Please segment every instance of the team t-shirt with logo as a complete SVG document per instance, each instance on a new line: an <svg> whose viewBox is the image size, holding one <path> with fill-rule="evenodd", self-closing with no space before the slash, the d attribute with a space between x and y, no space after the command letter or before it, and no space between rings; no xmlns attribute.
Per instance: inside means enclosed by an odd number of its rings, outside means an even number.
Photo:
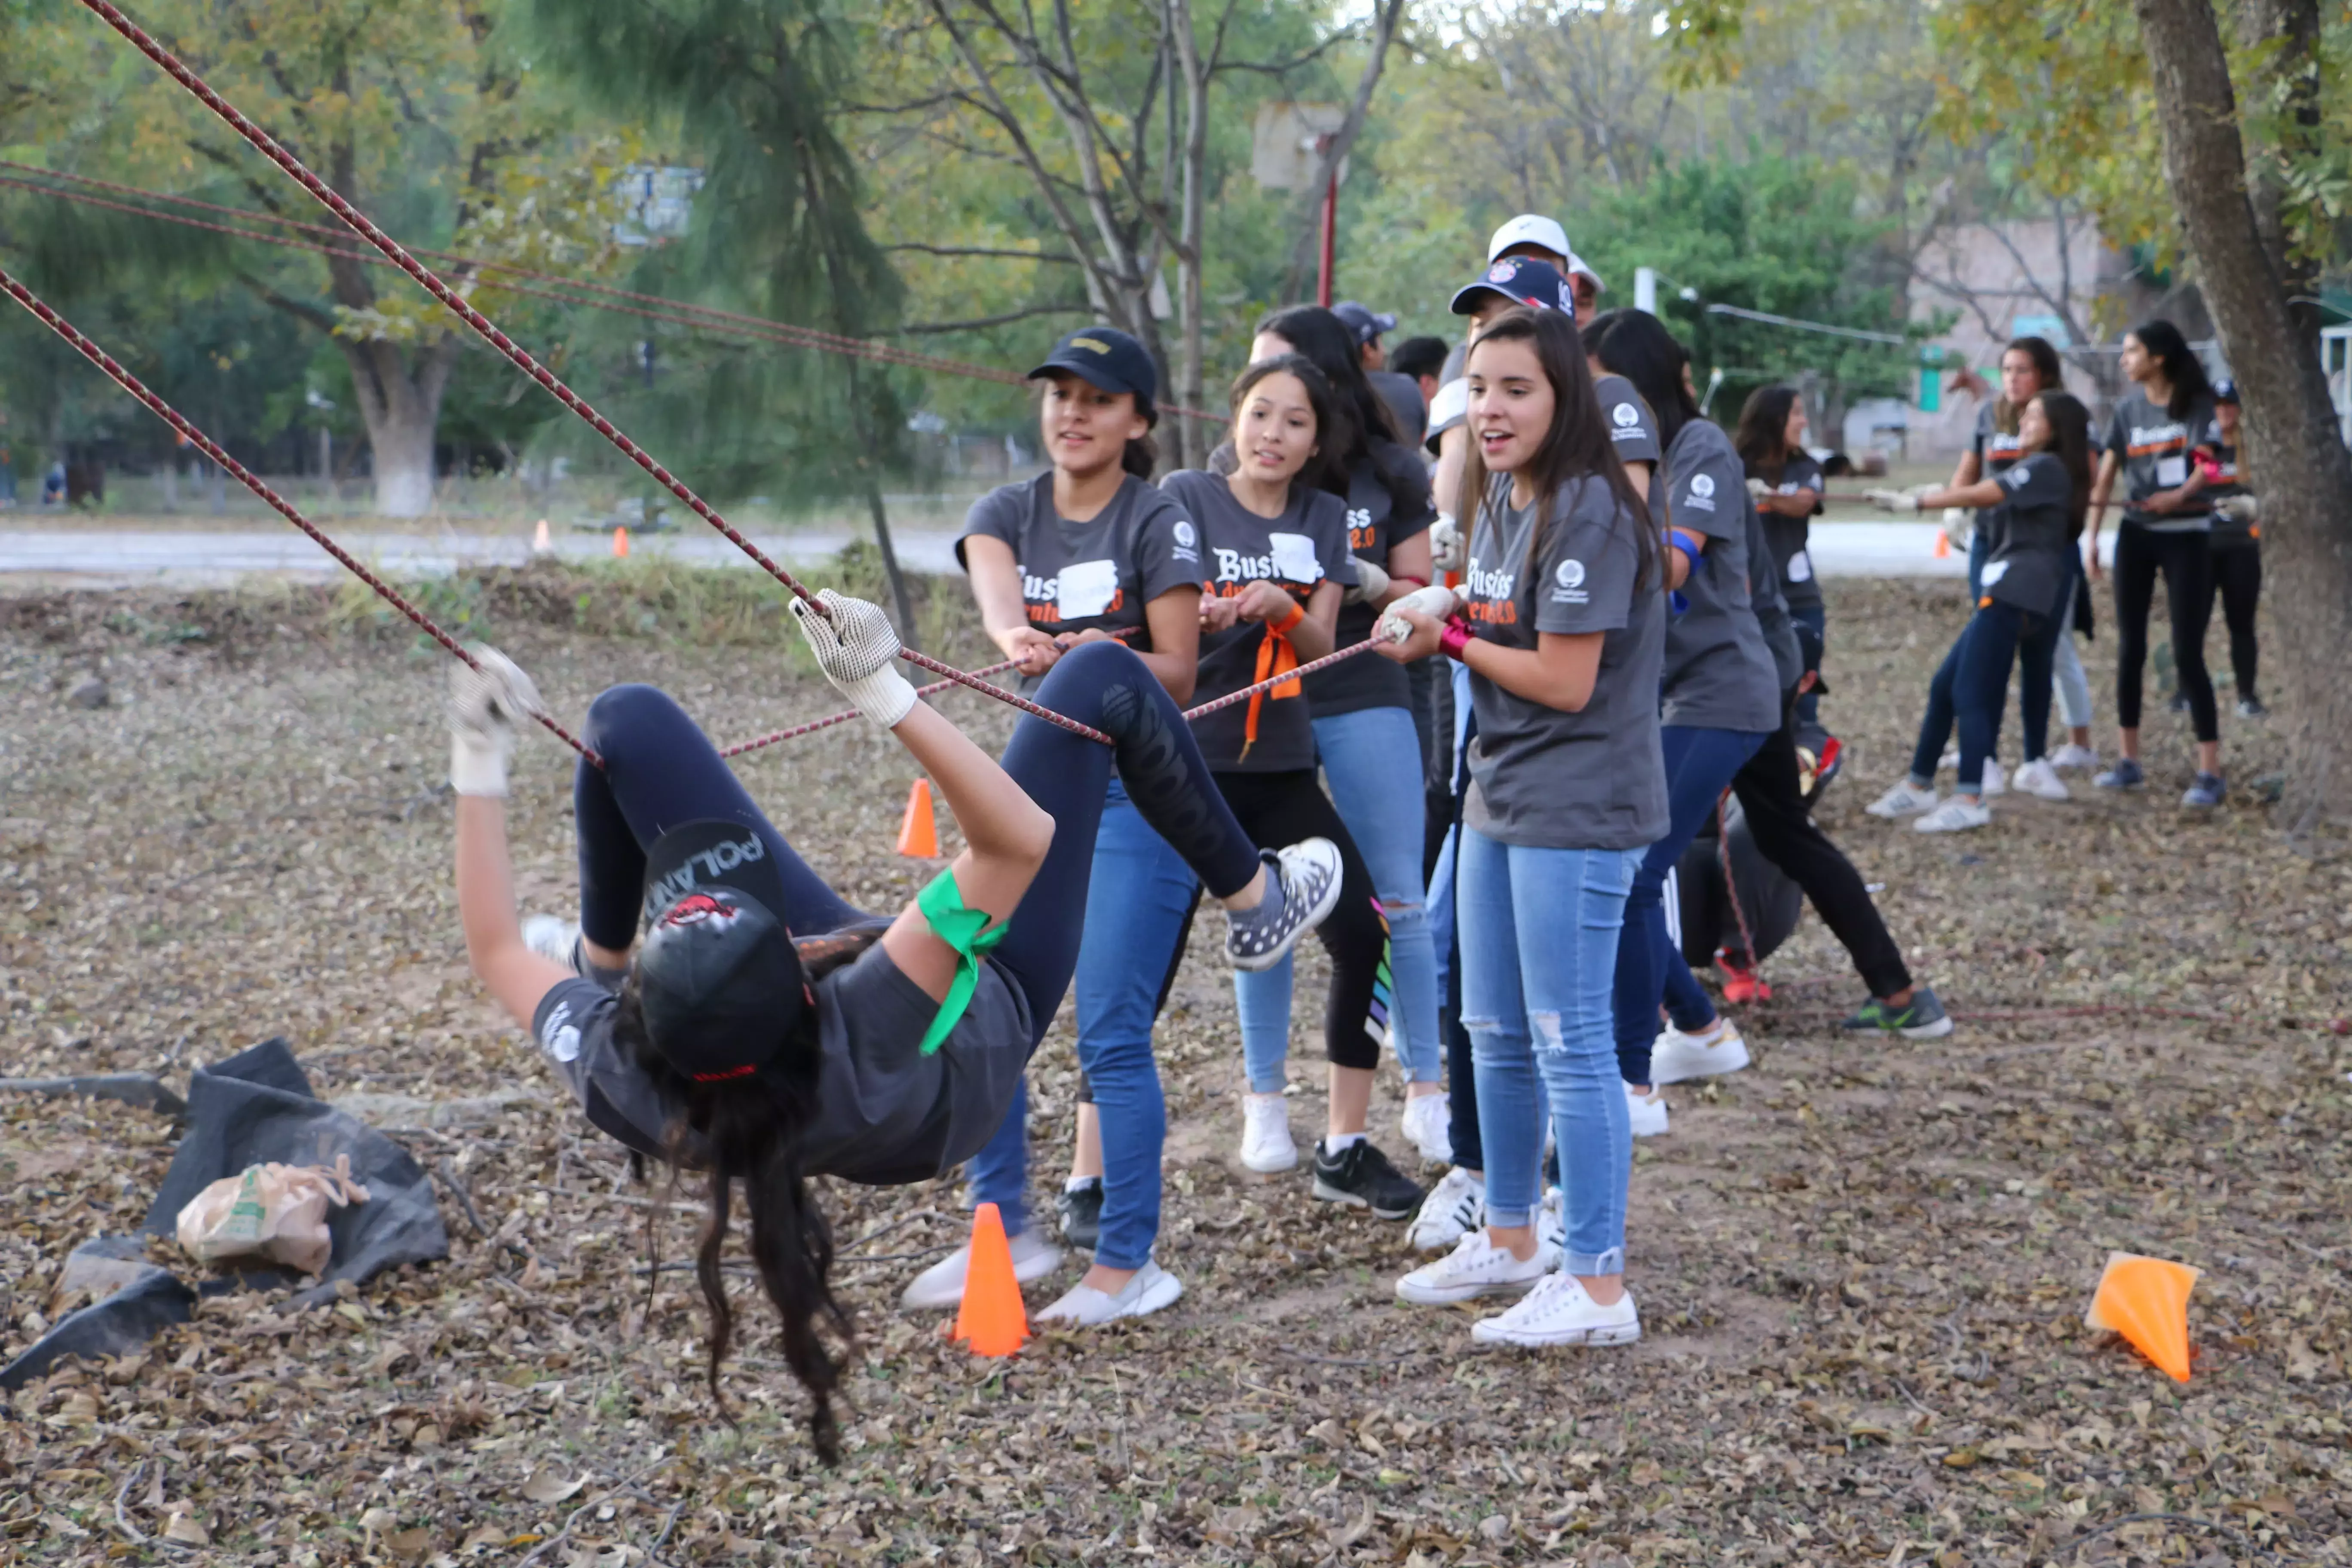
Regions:
<svg viewBox="0 0 2352 1568"><path fill-rule="evenodd" d="M1534 553L1538 508L1508 506L1509 479L1499 475L1473 534L1464 609L1478 637L1512 649L1534 649L1541 633L1604 635L1591 698L1579 712L1563 711L1517 696L1474 671L1469 676L1478 733L1468 753L1472 783L1464 805L1465 826L1503 843L1537 847L1622 849L1643 847L1666 834L1668 815L1657 702L1667 612L1659 572L1641 582L1635 522L1606 483L1592 476L1570 481L1553 500L1552 522Z"/></svg>
<svg viewBox="0 0 2352 1568"><path fill-rule="evenodd" d="M1780 683L1752 605L1748 582L1748 515L1753 504L1745 486L1745 467L1726 434L1709 420L1691 419L1675 434L1653 495L1664 497L1660 523L1706 537L1682 588L1688 608L1670 619L1665 638L1663 721L1670 726L1757 732L1779 728Z"/></svg>
<svg viewBox="0 0 2352 1568"><path fill-rule="evenodd" d="M1369 458L1360 459L1350 470L1345 516L1352 554L1385 568L1392 547L1426 531L1434 521L1425 468L1407 452L1390 446L1387 455L1412 486L1411 497L1402 511L1396 507L1389 487ZM1405 668L1374 654L1360 655L1307 678L1304 685L1314 717L1319 718L1379 707L1408 707L1412 700ZM1337 623L1335 648L1344 648L1363 641L1370 635L1378 614L1369 604L1343 604Z"/></svg>
<svg viewBox="0 0 2352 1568"><path fill-rule="evenodd" d="M2210 436L2210 459L2208 468L2208 482L2204 494L2215 501L2246 493L2239 469L2237 447L2222 438L2217 420ZM2254 523L2233 520L2217 510L2211 515L2212 546L2218 549L2256 546L2259 539Z"/></svg>
<svg viewBox="0 0 2352 1568"><path fill-rule="evenodd" d="M1999 428L1998 404L1987 403L1979 407L1971 447L1979 460L1980 479L1997 479L2024 455L2021 438L2013 430L2004 432ZM1997 507L1989 507L1977 510L1975 522L1979 529L1993 527Z"/></svg>
<svg viewBox="0 0 2352 1568"><path fill-rule="evenodd" d="M1997 480L2005 494L2002 504L1991 511L1987 560L1980 580L1982 595L2039 616L2053 616L2061 611L2060 595L2072 587L2070 559L2074 549L2070 536L2073 482L2061 458L2047 451L2027 455L2006 467Z"/></svg>
<svg viewBox="0 0 2352 1568"><path fill-rule="evenodd" d="M1793 610L1822 605L1821 589L1810 558L1810 517L1792 517L1759 509L1761 530L1787 605ZM1800 450L1790 452L1774 489L1779 496L1811 495L1814 516L1823 509L1821 497L1825 488L1822 468L1810 455Z"/></svg>
<svg viewBox="0 0 2352 1568"><path fill-rule="evenodd" d="M1097 628L1115 633L1137 627L1126 643L1139 651L1150 651L1145 605L1171 589L1198 584L1203 574L1197 529L1171 496L1130 474L1112 500L1090 521L1071 522L1055 511L1051 470L1032 479L999 487L973 502L956 544L958 560L964 561L963 540L980 534L1002 540L1014 553L1030 625L1049 636ZM1043 677L1023 677L1021 690L1032 691Z"/></svg>
<svg viewBox="0 0 2352 1568"><path fill-rule="evenodd" d="M1302 606L1324 580L1348 587L1355 583L1345 503L1339 496L1294 482L1284 514L1275 520L1260 517L1237 502L1225 479L1205 470L1185 470L1168 475L1161 487L1200 529L1205 594L1230 598L1254 581L1271 581L1286 590ZM1238 703L1192 721L1194 737L1212 771L1260 773L1311 769L1317 763L1309 706L1302 692L1287 698L1270 692L1260 707L1257 737L1247 742L1248 703ZM1202 634L1193 702L1198 706L1257 682L1260 649L1270 634L1265 622L1241 620L1226 631Z"/></svg>
<svg viewBox="0 0 2352 1568"><path fill-rule="evenodd" d="M2215 419L2210 397L2198 396L2184 417L2175 418L2167 409L2155 406L2137 386L2116 405L2106 437L2106 450L2117 457L2125 482L2124 521L2158 531L2180 532L2207 531L2211 519L2201 496L2192 500L2188 511L2160 514L2143 511L2135 503L2185 483L2193 468L2197 448L2212 447Z"/></svg>

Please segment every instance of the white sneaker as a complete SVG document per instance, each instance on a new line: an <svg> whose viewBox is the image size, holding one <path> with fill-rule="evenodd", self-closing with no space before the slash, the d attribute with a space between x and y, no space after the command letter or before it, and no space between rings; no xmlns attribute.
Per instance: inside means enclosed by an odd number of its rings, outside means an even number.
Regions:
<svg viewBox="0 0 2352 1568"><path fill-rule="evenodd" d="M1244 1094L1244 1128L1240 1152L1241 1163L1252 1172L1272 1173L1296 1169L1299 1157L1287 1120L1287 1104L1284 1095Z"/></svg>
<svg viewBox="0 0 2352 1568"><path fill-rule="evenodd" d="M1992 817L1989 808L1980 802L1970 802L1959 795L1954 795L1942 802L1932 811L1919 817L1913 825L1916 831L1926 833L1953 832L1979 828L1990 824Z"/></svg>
<svg viewBox="0 0 2352 1568"><path fill-rule="evenodd" d="M1618 1345L1636 1342L1641 1337L1637 1309L1629 1291L1617 1303L1604 1307L1595 1303L1574 1276L1557 1271L1544 1278L1518 1302L1496 1317L1482 1320L1473 1326L1472 1336L1476 1342L1537 1348L1578 1345Z"/></svg>
<svg viewBox="0 0 2352 1568"><path fill-rule="evenodd" d="M1183 1295L1181 1280L1148 1259L1119 1291L1112 1295L1079 1283L1037 1314L1036 1322L1093 1327L1120 1319L1145 1316L1171 1305Z"/></svg>
<svg viewBox="0 0 2352 1568"><path fill-rule="evenodd" d="M1988 757L1983 762L1980 781L1980 795L1987 798L2001 795L2007 792L2006 778L2002 769L1994 759Z"/></svg>
<svg viewBox="0 0 2352 1568"><path fill-rule="evenodd" d="M1555 1185L1547 1189L1538 1208L1535 1226L1539 1246L1552 1248L1558 1260L1564 1260L1566 1246L1566 1227L1564 1213L1564 1195L1561 1189Z"/></svg>
<svg viewBox="0 0 2352 1568"><path fill-rule="evenodd" d="M1889 819L1919 815L1934 809L1938 799L1932 786L1926 789L1916 788L1907 779L1899 783L1865 808L1869 815Z"/></svg>
<svg viewBox="0 0 2352 1568"><path fill-rule="evenodd" d="M1957 768L1961 758L1957 746L1947 750L1938 759L1937 767L1939 772Z"/></svg>
<svg viewBox="0 0 2352 1568"><path fill-rule="evenodd" d="M573 973L584 974L578 944L581 929L578 923L548 914L533 914L523 920L521 932L525 945L529 950Z"/></svg>
<svg viewBox="0 0 2352 1568"><path fill-rule="evenodd" d="M2052 766L2058 770L2089 770L2097 768L2100 761L2099 754L2095 749L2079 745L2070 742L2059 747L2048 759Z"/></svg>
<svg viewBox="0 0 2352 1568"><path fill-rule="evenodd" d="M1713 1036L1688 1035L1669 1025L1654 1042L1652 1054L1651 1083L1660 1086L1738 1071L1750 1065L1750 1055L1736 1025L1729 1018L1718 1018Z"/></svg>
<svg viewBox="0 0 2352 1568"><path fill-rule="evenodd" d="M1667 1107L1662 1092L1654 1085L1646 1093L1629 1082L1624 1087L1628 1109L1631 1134L1636 1138L1661 1136L1670 1131Z"/></svg>
<svg viewBox="0 0 2352 1568"><path fill-rule="evenodd" d="M1402 1110L1401 1127L1404 1139L1417 1149L1424 1163L1450 1163L1453 1154L1450 1135L1450 1095L1444 1090L1435 1094L1407 1098Z"/></svg>
<svg viewBox="0 0 2352 1568"><path fill-rule="evenodd" d="M961 1302L971 1252L968 1243L916 1277L903 1290L899 1304L906 1310L936 1310L959 1308ZM1009 1247L1016 1280L1025 1285L1046 1276L1058 1267L1064 1256L1062 1248L1037 1231L1026 1230L1010 1238Z"/></svg>
<svg viewBox="0 0 2352 1568"><path fill-rule="evenodd" d="M1454 1247L1467 1233L1484 1226L1486 1216L1486 1189L1483 1180L1458 1167L1448 1170L1428 1194L1408 1227L1407 1241L1416 1251L1435 1251Z"/></svg>
<svg viewBox="0 0 2352 1568"><path fill-rule="evenodd" d="M2019 791L2043 800L2063 801L2071 798L2071 793L2050 759L2044 758L2024 763L2009 781Z"/></svg>
<svg viewBox="0 0 2352 1568"><path fill-rule="evenodd" d="M1495 1246L1483 1227L1465 1235L1451 1253L1401 1278L1394 1288L1398 1299L1411 1304L1447 1305L1484 1296L1523 1293L1558 1268L1561 1255L1540 1240L1528 1260L1517 1259L1507 1248Z"/></svg>

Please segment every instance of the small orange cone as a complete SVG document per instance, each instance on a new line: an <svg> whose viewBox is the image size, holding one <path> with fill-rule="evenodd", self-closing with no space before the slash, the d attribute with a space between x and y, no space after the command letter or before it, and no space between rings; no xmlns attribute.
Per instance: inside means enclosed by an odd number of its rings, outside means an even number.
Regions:
<svg viewBox="0 0 2352 1568"><path fill-rule="evenodd" d="M1016 1352L1030 1335L1024 1301L1010 1256L1009 1244L996 1204L982 1203L975 1209L964 1293L951 1336L954 1342L968 1342L974 1355L1000 1358Z"/></svg>
<svg viewBox="0 0 2352 1568"><path fill-rule="evenodd" d="M1937 559L1948 559L1951 552L1951 546L1948 535L1939 528L1936 536L1933 550L1933 556Z"/></svg>
<svg viewBox="0 0 2352 1568"><path fill-rule="evenodd" d="M930 786L927 778L918 778L912 786L897 842L897 852L904 857L927 858L939 858L940 852Z"/></svg>
<svg viewBox="0 0 2352 1568"><path fill-rule="evenodd" d="M2118 1252L2110 1254L2084 1320L2087 1327L2118 1332L2176 1382L2188 1383L2190 1373L2186 1314L2189 1297L2201 1271L2185 1265L2162 1259Z"/></svg>
<svg viewBox="0 0 2352 1568"><path fill-rule="evenodd" d="M538 521L533 539L532 549L534 553L548 553L551 552L551 541L548 521L543 518Z"/></svg>

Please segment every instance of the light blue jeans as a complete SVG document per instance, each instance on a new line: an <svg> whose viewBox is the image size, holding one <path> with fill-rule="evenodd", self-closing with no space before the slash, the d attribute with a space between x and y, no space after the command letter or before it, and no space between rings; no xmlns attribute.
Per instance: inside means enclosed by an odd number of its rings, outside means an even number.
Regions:
<svg viewBox="0 0 2352 1568"><path fill-rule="evenodd" d="M1613 989L1619 939L1643 850L1557 849L1508 846L1465 826L1460 834L1456 901L1464 990L1463 1020L1472 1037L1490 1226L1528 1226L1538 1202L1544 1132L1538 1085L1549 1100L1564 1192L1568 1273L1583 1276L1622 1273L1632 1140L1613 1035Z"/></svg>
<svg viewBox="0 0 2352 1568"><path fill-rule="evenodd" d="M1389 932L1389 963L1375 991L1375 1005L1386 1010L1407 1077L1412 1082L1442 1083L1445 1056L1439 1024L1438 962L1421 880L1426 819L1420 745L1409 709L1383 707L1313 719L1313 728L1324 776L1335 806L1361 855L1385 913ZM1234 984L1248 1083L1255 1094L1279 1093L1285 1086L1293 993L1293 962L1287 957L1266 972L1234 972Z"/></svg>
<svg viewBox="0 0 2352 1568"><path fill-rule="evenodd" d="M1136 1268L1150 1258L1160 1222L1166 1110L1150 1040L1159 996L1193 897L1196 879L1182 858L1146 825L1114 774L1096 841L1085 922L1074 980L1078 1058L1089 1081L1101 1124L1105 1170L1104 1199L1096 1261L1112 1268ZM1027 1226L1026 1079L996 1134L966 1168L977 1201L997 1203L1009 1235Z"/></svg>

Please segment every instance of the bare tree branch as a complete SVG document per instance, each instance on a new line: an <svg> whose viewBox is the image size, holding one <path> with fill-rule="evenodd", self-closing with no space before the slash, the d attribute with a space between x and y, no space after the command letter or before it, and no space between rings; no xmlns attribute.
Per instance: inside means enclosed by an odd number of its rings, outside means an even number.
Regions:
<svg viewBox="0 0 2352 1568"><path fill-rule="evenodd" d="M1008 258L1077 266L1082 265L1076 258L1068 255L980 247L937 246L911 241L880 246L885 252L913 252L945 258L961 257Z"/></svg>
<svg viewBox="0 0 2352 1568"><path fill-rule="evenodd" d="M987 317L957 321L919 323L894 328L894 334L932 335L978 330L1050 315L1087 315L1092 313L1090 307L1074 302L1032 306Z"/></svg>

